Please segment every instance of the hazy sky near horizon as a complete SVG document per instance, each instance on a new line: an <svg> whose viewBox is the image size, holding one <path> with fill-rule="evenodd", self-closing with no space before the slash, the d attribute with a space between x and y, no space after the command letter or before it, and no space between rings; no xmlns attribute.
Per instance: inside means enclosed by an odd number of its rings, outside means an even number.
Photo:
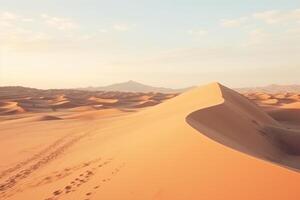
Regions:
<svg viewBox="0 0 300 200"><path fill-rule="evenodd" d="M152 85L177 88L217 81L232 87L263 85L274 83L283 84L300 84L300 0L294 0L143 0L21 0L0 0L0 86L9 85L19 85L40 88L66 88L105 85L129 80L133 80Z"/></svg>

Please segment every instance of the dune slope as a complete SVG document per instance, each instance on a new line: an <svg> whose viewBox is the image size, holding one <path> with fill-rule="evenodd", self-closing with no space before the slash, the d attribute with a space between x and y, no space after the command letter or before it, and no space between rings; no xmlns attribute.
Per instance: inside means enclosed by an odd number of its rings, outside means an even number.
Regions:
<svg viewBox="0 0 300 200"><path fill-rule="evenodd" d="M272 118L260 108L241 95L221 85L217 86L223 95L224 102L221 104L196 111L190 114L187 118L187 122L193 127L209 137L223 144L240 151L288 167L296 170L300 168L299 159L297 156L300 152L299 143L300 145L300 131L296 130L290 130L286 128Z"/></svg>

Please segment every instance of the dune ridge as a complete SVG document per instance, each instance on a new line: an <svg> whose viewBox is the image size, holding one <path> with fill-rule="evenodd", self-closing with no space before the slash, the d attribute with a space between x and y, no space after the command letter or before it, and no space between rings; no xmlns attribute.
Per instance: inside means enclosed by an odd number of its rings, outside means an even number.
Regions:
<svg viewBox="0 0 300 200"><path fill-rule="evenodd" d="M280 124L255 104L239 94L219 84L216 84L216 89L220 90L224 101L220 104L193 112L187 116L187 122L193 127L209 137L225 145L245 153L297 170L300 168L299 159L297 156L300 152L299 144L300 144L300 130L290 130ZM297 158L292 159L293 155Z"/></svg>

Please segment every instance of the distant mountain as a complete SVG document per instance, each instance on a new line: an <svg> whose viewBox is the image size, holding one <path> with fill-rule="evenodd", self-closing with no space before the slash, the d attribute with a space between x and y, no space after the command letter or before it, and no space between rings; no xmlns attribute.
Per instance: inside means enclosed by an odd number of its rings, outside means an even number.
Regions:
<svg viewBox="0 0 300 200"><path fill-rule="evenodd" d="M273 84L263 87L256 87L240 88L236 88L235 90L241 93L262 92L269 93L283 93L287 92L296 93L300 93L300 85L281 85Z"/></svg>
<svg viewBox="0 0 300 200"><path fill-rule="evenodd" d="M121 83L118 83L102 87L94 87L80 88L81 90L98 91L111 91L130 92L151 92L170 93L181 93L191 88L175 89L173 89L161 87L155 87L147 85L134 81L131 80L129 81Z"/></svg>

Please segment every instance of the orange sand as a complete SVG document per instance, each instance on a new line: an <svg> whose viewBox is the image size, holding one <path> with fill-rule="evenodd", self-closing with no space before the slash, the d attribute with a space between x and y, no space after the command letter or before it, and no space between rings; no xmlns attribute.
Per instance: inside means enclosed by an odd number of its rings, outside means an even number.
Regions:
<svg viewBox="0 0 300 200"><path fill-rule="evenodd" d="M60 120L24 120L42 113L31 113L10 117L4 116L0 124L0 199L19 200L29 199L34 200L54 200L58 199L75 200L99 199L112 200L168 200L205 199L209 200L240 199L265 199L280 200L285 199L298 200L300 196L299 187L300 175L297 171L297 155L292 155L277 143L282 134L289 130L287 125L270 117L265 111L284 109L281 104L286 104L290 101L279 102L279 104L260 104L263 108L259 107L241 95L216 83L194 89L155 106L140 110L114 109L102 110L72 111L66 110L53 112ZM122 105L134 105L127 94ZM267 99L261 97L252 99L256 104ZM83 117L85 112L91 117L87 120ZM285 145L294 145L291 141L287 140ZM297 126L297 122L293 121L290 126ZM143 101L151 100L143 97Z"/></svg>

